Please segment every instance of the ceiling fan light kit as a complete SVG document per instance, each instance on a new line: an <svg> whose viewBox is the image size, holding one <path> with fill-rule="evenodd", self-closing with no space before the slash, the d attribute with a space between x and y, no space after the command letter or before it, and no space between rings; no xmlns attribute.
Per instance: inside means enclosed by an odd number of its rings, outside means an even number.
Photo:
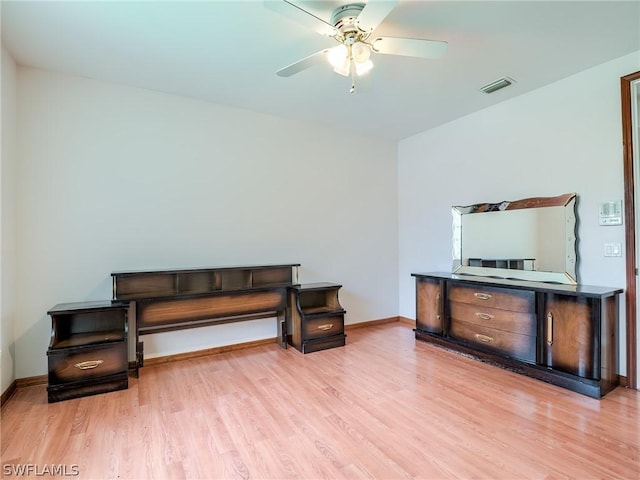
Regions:
<svg viewBox="0 0 640 480"><path fill-rule="evenodd" d="M368 41L371 34L393 9L397 5L397 0L370 0L366 3L351 3L336 8L331 15L330 23L307 11L290 0L283 0L276 9L273 1L265 0L265 6L281 13L282 3L293 8L298 17L302 14L301 23L308 24L313 22L315 31L331 37L339 43L336 47L325 49L302 59L277 71L278 76L288 77L327 59L335 72L346 77L351 77L351 93L355 92L355 77L366 74L374 67L370 53L397 55L422 58L438 58L444 54L448 43L441 41L396 37L376 37L372 41Z"/></svg>

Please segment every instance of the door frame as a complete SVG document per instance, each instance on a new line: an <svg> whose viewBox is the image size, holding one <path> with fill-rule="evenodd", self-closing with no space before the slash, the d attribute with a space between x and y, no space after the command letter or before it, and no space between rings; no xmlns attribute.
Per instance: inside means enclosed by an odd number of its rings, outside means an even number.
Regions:
<svg viewBox="0 0 640 480"><path fill-rule="evenodd" d="M626 257L626 284L625 295L626 317L626 333L627 387L637 389L637 313L636 296L637 282L636 259L637 255L636 248L636 219L634 165L632 109L631 105L632 90L631 86L633 82L640 80L640 71L621 77L621 101L622 123L623 150L625 222L627 226L625 233Z"/></svg>

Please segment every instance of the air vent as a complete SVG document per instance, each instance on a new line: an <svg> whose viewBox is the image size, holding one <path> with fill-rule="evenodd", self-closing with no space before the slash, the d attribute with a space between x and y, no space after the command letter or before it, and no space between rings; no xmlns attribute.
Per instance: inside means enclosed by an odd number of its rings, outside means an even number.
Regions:
<svg viewBox="0 0 640 480"><path fill-rule="evenodd" d="M515 82L514 80L508 77L504 77L499 79L481 87L480 90L487 94L492 93L508 86Z"/></svg>

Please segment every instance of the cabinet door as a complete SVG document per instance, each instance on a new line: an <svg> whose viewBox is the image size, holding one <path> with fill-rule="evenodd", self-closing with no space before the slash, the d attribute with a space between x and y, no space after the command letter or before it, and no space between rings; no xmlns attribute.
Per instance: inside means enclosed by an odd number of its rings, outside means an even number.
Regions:
<svg viewBox="0 0 640 480"><path fill-rule="evenodd" d="M542 338L543 362L548 367L590 379L597 379L599 367L595 345L599 322L598 313L597 300L589 298L552 294L546 294L543 324L543 334Z"/></svg>
<svg viewBox="0 0 640 480"><path fill-rule="evenodd" d="M417 278L416 287L416 329L433 333L443 333L443 310L442 288L439 280L427 278Z"/></svg>

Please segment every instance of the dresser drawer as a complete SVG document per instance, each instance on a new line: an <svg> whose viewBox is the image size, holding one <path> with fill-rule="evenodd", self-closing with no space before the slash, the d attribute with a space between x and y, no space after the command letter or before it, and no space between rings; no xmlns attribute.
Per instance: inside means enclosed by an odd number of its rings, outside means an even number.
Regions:
<svg viewBox="0 0 640 480"><path fill-rule="evenodd" d="M531 336L535 336L537 323L536 315L532 312L517 312L493 308L482 305L469 304L453 301L450 304L450 314L452 321L462 321L480 326L508 332Z"/></svg>
<svg viewBox="0 0 640 480"><path fill-rule="evenodd" d="M331 316L324 316L316 318L308 318L303 321L303 339L306 340L316 339L330 337L344 333L344 315L333 315Z"/></svg>
<svg viewBox="0 0 640 480"><path fill-rule="evenodd" d="M457 302L518 312L535 313L535 292L504 288L496 288L483 286L471 287L472 286L451 285L448 292L448 300Z"/></svg>
<svg viewBox="0 0 640 480"><path fill-rule="evenodd" d="M63 349L52 349L47 352L48 357L49 385L80 381L126 372L128 368L128 355L126 342L118 342L98 346Z"/></svg>
<svg viewBox="0 0 640 480"><path fill-rule="evenodd" d="M483 349L522 360L531 363L535 363L536 357L536 337L517 333L507 332L493 328L486 327L463 321L456 320L452 318L451 322L450 335L455 338L464 342Z"/></svg>

